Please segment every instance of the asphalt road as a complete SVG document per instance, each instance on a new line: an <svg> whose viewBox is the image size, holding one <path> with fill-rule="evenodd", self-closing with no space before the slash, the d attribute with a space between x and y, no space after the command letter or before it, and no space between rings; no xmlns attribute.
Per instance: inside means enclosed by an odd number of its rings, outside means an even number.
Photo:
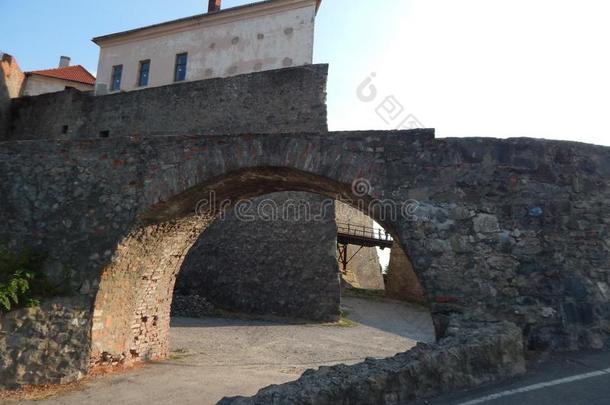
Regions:
<svg viewBox="0 0 610 405"><path fill-rule="evenodd" d="M445 396L434 400L417 402L416 405L610 405L610 352L580 352L576 353L554 355L530 366L530 370L526 375L501 384L477 389L472 391Z"/></svg>

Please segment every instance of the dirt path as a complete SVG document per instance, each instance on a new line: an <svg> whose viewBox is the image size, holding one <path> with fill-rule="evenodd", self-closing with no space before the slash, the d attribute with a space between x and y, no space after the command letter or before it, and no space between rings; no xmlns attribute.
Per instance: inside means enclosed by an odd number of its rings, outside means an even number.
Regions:
<svg viewBox="0 0 610 405"><path fill-rule="evenodd" d="M214 404L224 396L252 395L264 386L296 380L305 369L340 363L352 364L369 357L386 357L411 348L418 341L430 341L433 337L433 328L429 314L420 308L389 300L344 297L343 304L348 313L347 318L355 322L354 326L348 327L313 325L293 325L275 322L216 319L195 319L177 318L172 321L171 337L172 359L123 374L103 377L83 385L80 390L42 401L23 401L19 404L44 405L76 405L114 403L126 405L179 404Z"/></svg>

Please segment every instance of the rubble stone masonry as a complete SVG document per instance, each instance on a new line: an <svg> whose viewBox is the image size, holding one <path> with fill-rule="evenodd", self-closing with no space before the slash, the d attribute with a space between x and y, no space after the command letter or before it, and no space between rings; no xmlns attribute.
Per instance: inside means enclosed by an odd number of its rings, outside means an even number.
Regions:
<svg viewBox="0 0 610 405"><path fill-rule="evenodd" d="M170 305L176 275L191 247L219 213L218 202L287 191L309 192L368 206L367 214L390 231L408 256L427 298L439 340L454 333L451 321L459 319L458 324L510 322L517 325L524 347L533 350L597 349L610 346L610 148L577 143L529 139L435 138L433 130L396 131L263 133L219 136L194 134L159 136L133 136L69 140L41 139L44 127L32 134L33 141L0 142L0 240L6 240L15 251L26 245L48 252L47 272L67 267L74 270L71 284L77 295L60 310L43 305L32 323L30 315L3 315L0 350L11 355L12 363L5 368L0 386L65 381L77 378L84 364L163 358L167 353ZM300 71L263 73L280 98L304 101L303 121L308 121L308 93L323 99L313 83L302 82L304 95L280 91L290 87L289 75L313 79L321 67L307 67ZM365 177L372 187L365 196L352 193L352 181ZM39 325L46 325L61 343L41 345ZM276 120L287 123L289 117L301 117L299 110L286 109ZM409 202L408 215L392 216ZM30 367L35 373L14 373ZM114 114L121 117L120 101ZM171 101L171 89L162 94ZM128 115L138 116L136 106ZM4 323L9 316L18 320Z"/></svg>
<svg viewBox="0 0 610 405"><path fill-rule="evenodd" d="M86 315L92 340L67 340L57 349L91 357L91 362L161 358L166 355L170 305L175 276L190 248L215 217L214 204L201 207L197 216L192 208L214 189L218 200L293 190L357 199L350 191L351 182L365 174L373 187L368 198L391 200L395 209L417 197L420 206L408 216L383 220L381 211L373 210L369 214L395 235L410 259L425 292L439 337L445 336L450 318L478 321L508 320L519 326L528 350L566 350L607 347L610 343L609 267L610 259L610 149L593 145L528 139L435 139L431 130L397 132L380 131L313 134L250 135L221 137L182 136L68 141L4 142L0 149L0 239L9 241L14 249L27 245L49 251L48 269L65 266L76 270L72 281L74 289L92 305ZM3 329L3 339L11 345L15 331ZM55 370L39 368L38 372L52 380ZM47 357L60 356L60 352L47 347Z"/></svg>

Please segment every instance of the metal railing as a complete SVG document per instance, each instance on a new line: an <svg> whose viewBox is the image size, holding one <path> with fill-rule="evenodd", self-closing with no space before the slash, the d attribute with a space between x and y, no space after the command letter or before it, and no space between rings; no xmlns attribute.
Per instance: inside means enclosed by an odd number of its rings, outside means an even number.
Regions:
<svg viewBox="0 0 610 405"><path fill-rule="evenodd" d="M384 230L380 228L366 227L366 226L347 223L337 223L337 228L338 234L342 234L350 236L358 237L380 241L393 241L392 236Z"/></svg>

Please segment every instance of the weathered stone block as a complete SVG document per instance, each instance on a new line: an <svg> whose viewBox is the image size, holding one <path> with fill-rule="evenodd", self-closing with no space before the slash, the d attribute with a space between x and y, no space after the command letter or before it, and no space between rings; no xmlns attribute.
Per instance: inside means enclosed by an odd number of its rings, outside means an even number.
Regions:
<svg viewBox="0 0 610 405"><path fill-rule="evenodd" d="M476 233L480 233L484 234L495 233L499 232L500 230L498 219L496 216L485 214L478 214L473 220L474 229Z"/></svg>

